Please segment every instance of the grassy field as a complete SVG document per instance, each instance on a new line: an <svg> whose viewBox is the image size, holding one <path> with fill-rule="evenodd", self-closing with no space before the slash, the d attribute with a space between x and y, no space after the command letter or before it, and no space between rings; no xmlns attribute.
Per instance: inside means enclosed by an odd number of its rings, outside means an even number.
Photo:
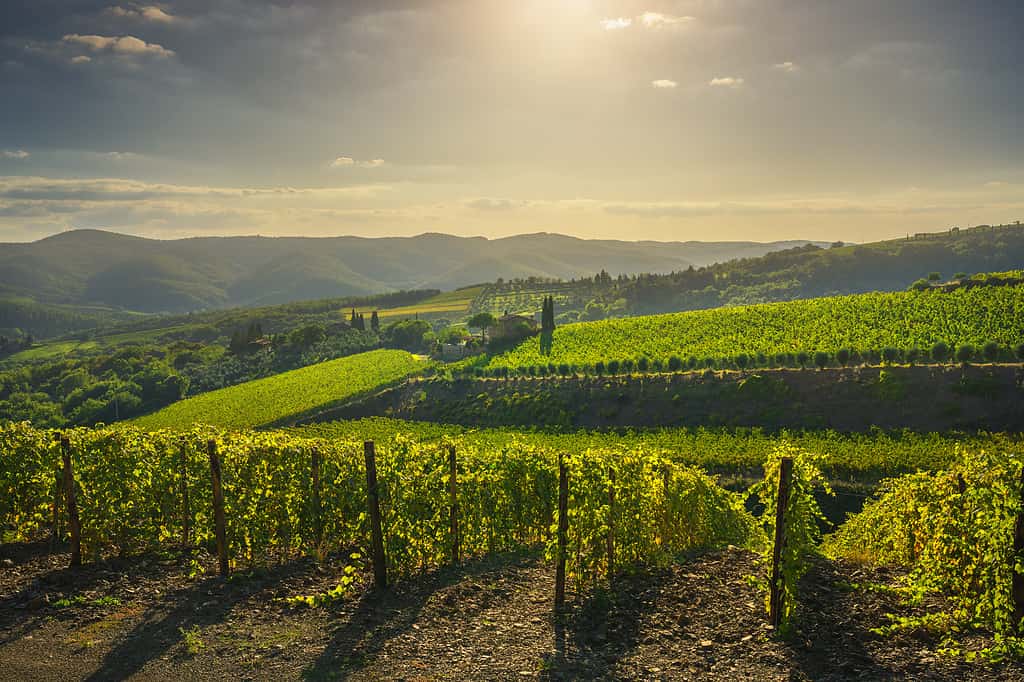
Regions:
<svg viewBox="0 0 1024 682"><path fill-rule="evenodd" d="M751 355L824 351L834 353L843 347L866 351L888 348L928 350L939 341L954 347L969 344L979 351L988 342L998 343L1006 360L1024 339L1024 286L959 289L948 293L935 291L862 294L573 324L556 328L550 353L543 353L538 336L491 360L490 366L515 368L562 363L585 366L601 361L645 358L664 360L670 357L729 358L742 354Z"/></svg>
<svg viewBox="0 0 1024 682"><path fill-rule="evenodd" d="M417 304L386 309L375 308L371 306L357 307L355 311L369 316L373 310L377 310L379 318L384 320L400 318L423 317L446 317L459 318L467 315L473 302L483 290L484 286L476 286L442 293L425 300Z"/></svg>
<svg viewBox="0 0 1024 682"><path fill-rule="evenodd" d="M423 369L427 363L407 352L395 350L376 350L322 363L199 395L173 404L153 414L138 418L134 423L145 429L175 428L184 429L200 423L229 428L242 428L268 425L340 402Z"/></svg>

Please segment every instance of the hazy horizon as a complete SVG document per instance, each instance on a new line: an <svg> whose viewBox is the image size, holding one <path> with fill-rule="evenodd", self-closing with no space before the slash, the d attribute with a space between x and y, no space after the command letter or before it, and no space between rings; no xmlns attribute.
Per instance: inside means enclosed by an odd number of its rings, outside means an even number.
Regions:
<svg viewBox="0 0 1024 682"><path fill-rule="evenodd" d="M194 236L410 236L433 233L494 238L542 232L627 241L872 241L979 224L1024 220L1024 138L1021 131L1024 7L994 0L979 3L708 0L361 0L357 2L13 0L0 9L0 222L0 242L28 242L69 229L88 228L166 239Z"/></svg>

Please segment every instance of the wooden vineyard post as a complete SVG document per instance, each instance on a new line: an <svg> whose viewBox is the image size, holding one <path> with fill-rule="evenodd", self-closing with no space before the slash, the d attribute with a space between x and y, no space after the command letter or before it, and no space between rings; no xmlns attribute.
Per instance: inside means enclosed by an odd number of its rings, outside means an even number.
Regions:
<svg viewBox="0 0 1024 682"><path fill-rule="evenodd" d="M180 442L180 492L182 503L182 515L183 519L182 534L182 544L183 548L188 548L191 536L191 511L189 494L187 464L188 458L187 441L183 437Z"/></svg>
<svg viewBox="0 0 1024 682"><path fill-rule="evenodd" d="M219 564L219 575L226 578L229 571L226 535L226 529L221 474L221 467L215 440L208 440L207 447L211 470L215 527L215 534Z"/></svg>
<svg viewBox="0 0 1024 682"><path fill-rule="evenodd" d="M568 499L568 487L567 472L563 454L559 453L558 462L559 476L557 541L555 600L555 609L560 610L564 607L565 593L567 541L568 521L567 515Z"/></svg>
<svg viewBox="0 0 1024 682"><path fill-rule="evenodd" d="M60 524L61 500L64 494L63 474L62 470L55 473L54 477L53 500L53 518L51 546L52 551L60 541L61 537Z"/></svg>
<svg viewBox="0 0 1024 682"><path fill-rule="evenodd" d="M365 441L364 450L366 469L368 510L371 524L371 551L375 586L382 589L388 586L387 580L386 559L384 551L382 527L379 500L379 494L375 458L375 447L373 441Z"/></svg>
<svg viewBox="0 0 1024 682"><path fill-rule="evenodd" d="M609 467L608 471L609 483L608 500L609 506L608 529L606 541L607 563L607 572L609 581L613 579L614 571L614 529L615 507L615 471L613 467Z"/></svg>
<svg viewBox="0 0 1024 682"><path fill-rule="evenodd" d="M60 447L62 456L63 474L63 486L66 497L66 503L71 541L71 551L70 566L76 567L81 565L81 531L78 513L69 440L65 434L60 437Z"/></svg>
<svg viewBox="0 0 1024 682"><path fill-rule="evenodd" d="M783 593L781 582L781 566L782 552L785 541L785 514L788 503L792 473L793 459L784 456L780 463L780 475L776 515L773 553L769 599L769 619L772 626L777 629L781 621Z"/></svg>
<svg viewBox="0 0 1024 682"><path fill-rule="evenodd" d="M1012 574L1012 594L1014 606L1014 625L1018 627L1020 634L1024 634L1024 625L1020 625L1024 617L1024 575L1013 569ZM1016 559L1024 550L1024 506L1017 514L1014 531L1013 546L1014 551L1011 557L1011 569L1015 568ZM1022 505L1024 505L1024 469L1022 469L1020 480Z"/></svg>
<svg viewBox="0 0 1024 682"><path fill-rule="evenodd" d="M460 564L461 556L458 495L457 462L456 450L454 446L449 446L448 453L449 474L448 489L449 497L450 529L452 545L452 564Z"/></svg>
<svg viewBox="0 0 1024 682"><path fill-rule="evenodd" d="M318 548L322 545L323 539L322 503L321 490L321 458L318 448L311 448L311 492L315 539Z"/></svg>

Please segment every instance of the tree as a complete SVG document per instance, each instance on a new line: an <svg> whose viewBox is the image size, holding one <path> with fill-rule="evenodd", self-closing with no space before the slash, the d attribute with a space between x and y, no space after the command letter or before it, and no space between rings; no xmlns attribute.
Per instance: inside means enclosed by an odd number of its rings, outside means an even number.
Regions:
<svg viewBox="0 0 1024 682"><path fill-rule="evenodd" d="M831 358L830 354L824 351L817 351L814 355L814 363L821 371L831 362Z"/></svg>
<svg viewBox="0 0 1024 682"><path fill-rule="evenodd" d="M485 340L486 330L495 325L497 321L491 313L487 312L483 312L473 315L468 322L468 327L472 329L476 329L480 330L481 337L481 341Z"/></svg>
<svg viewBox="0 0 1024 682"><path fill-rule="evenodd" d="M846 348L840 348L836 353L836 359L843 367L847 367L850 361L851 357L851 353L850 349Z"/></svg>
<svg viewBox="0 0 1024 682"><path fill-rule="evenodd" d="M890 346L882 349L882 358L886 364L892 365L899 360L899 349Z"/></svg>
<svg viewBox="0 0 1024 682"><path fill-rule="evenodd" d="M749 357L746 353L742 353L737 355L735 359L735 363L739 369L746 369L749 364Z"/></svg>
<svg viewBox="0 0 1024 682"><path fill-rule="evenodd" d="M964 344L957 349L956 354L956 359L960 362L965 365L969 364L975 353L975 350L973 346L969 344Z"/></svg>
<svg viewBox="0 0 1024 682"><path fill-rule="evenodd" d="M679 372L682 368L682 361L680 357L675 355L669 356L668 365L668 369L673 372Z"/></svg>
<svg viewBox="0 0 1024 682"><path fill-rule="evenodd" d="M350 325L353 329L357 327L357 314L354 308L351 310L350 321Z"/></svg>
<svg viewBox="0 0 1024 682"><path fill-rule="evenodd" d="M555 328L555 323L554 304L553 297L549 295L544 297L542 305L541 322L541 330L542 334L552 334Z"/></svg>
<svg viewBox="0 0 1024 682"><path fill-rule="evenodd" d="M429 323L421 320L403 320L389 325L384 329L384 334L390 346L413 351L422 349L425 345L428 332L433 336Z"/></svg>
<svg viewBox="0 0 1024 682"><path fill-rule="evenodd" d="M796 356L796 361L799 365L801 369L805 369L810 359L809 354L804 351L800 351Z"/></svg>
<svg viewBox="0 0 1024 682"><path fill-rule="evenodd" d="M371 315L370 325L372 331L376 332L380 332L380 325L378 313L375 309Z"/></svg>
<svg viewBox="0 0 1024 682"><path fill-rule="evenodd" d="M950 348L945 342L939 341L932 346L930 354L933 360L938 363L942 363L948 360L950 356Z"/></svg>
<svg viewBox="0 0 1024 682"><path fill-rule="evenodd" d="M1015 352L1019 360L1024 361L1024 342L1015 348Z"/></svg>
<svg viewBox="0 0 1024 682"><path fill-rule="evenodd" d="M990 341L983 346L982 353L986 361L993 363L999 359L1000 351L999 345L996 342Z"/></svg>
<svg viewBox="0 0 1024 682"><path fill-rule="evenodd" d="M942 275L938 272L931 272L928 276L928 280L931 281L939 281Z"/></svg>

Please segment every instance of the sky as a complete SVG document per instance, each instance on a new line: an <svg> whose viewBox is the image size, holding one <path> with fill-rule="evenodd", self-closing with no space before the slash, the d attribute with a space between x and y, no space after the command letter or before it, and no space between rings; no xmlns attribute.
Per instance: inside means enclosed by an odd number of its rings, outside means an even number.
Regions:
<svg viewBox="0 0 1024 682"><path fill-rule="evenodd" d="M807 239L865 241L1024 217L1024 2L935 0L379 0L352 1L186 0L123 2L116 0L2 0L0 15L0 241L28 241L73 228L98 228L159 238L232 234L393 236L436 232L493 237L544 231L601 239L750 240Z"/></svg>

